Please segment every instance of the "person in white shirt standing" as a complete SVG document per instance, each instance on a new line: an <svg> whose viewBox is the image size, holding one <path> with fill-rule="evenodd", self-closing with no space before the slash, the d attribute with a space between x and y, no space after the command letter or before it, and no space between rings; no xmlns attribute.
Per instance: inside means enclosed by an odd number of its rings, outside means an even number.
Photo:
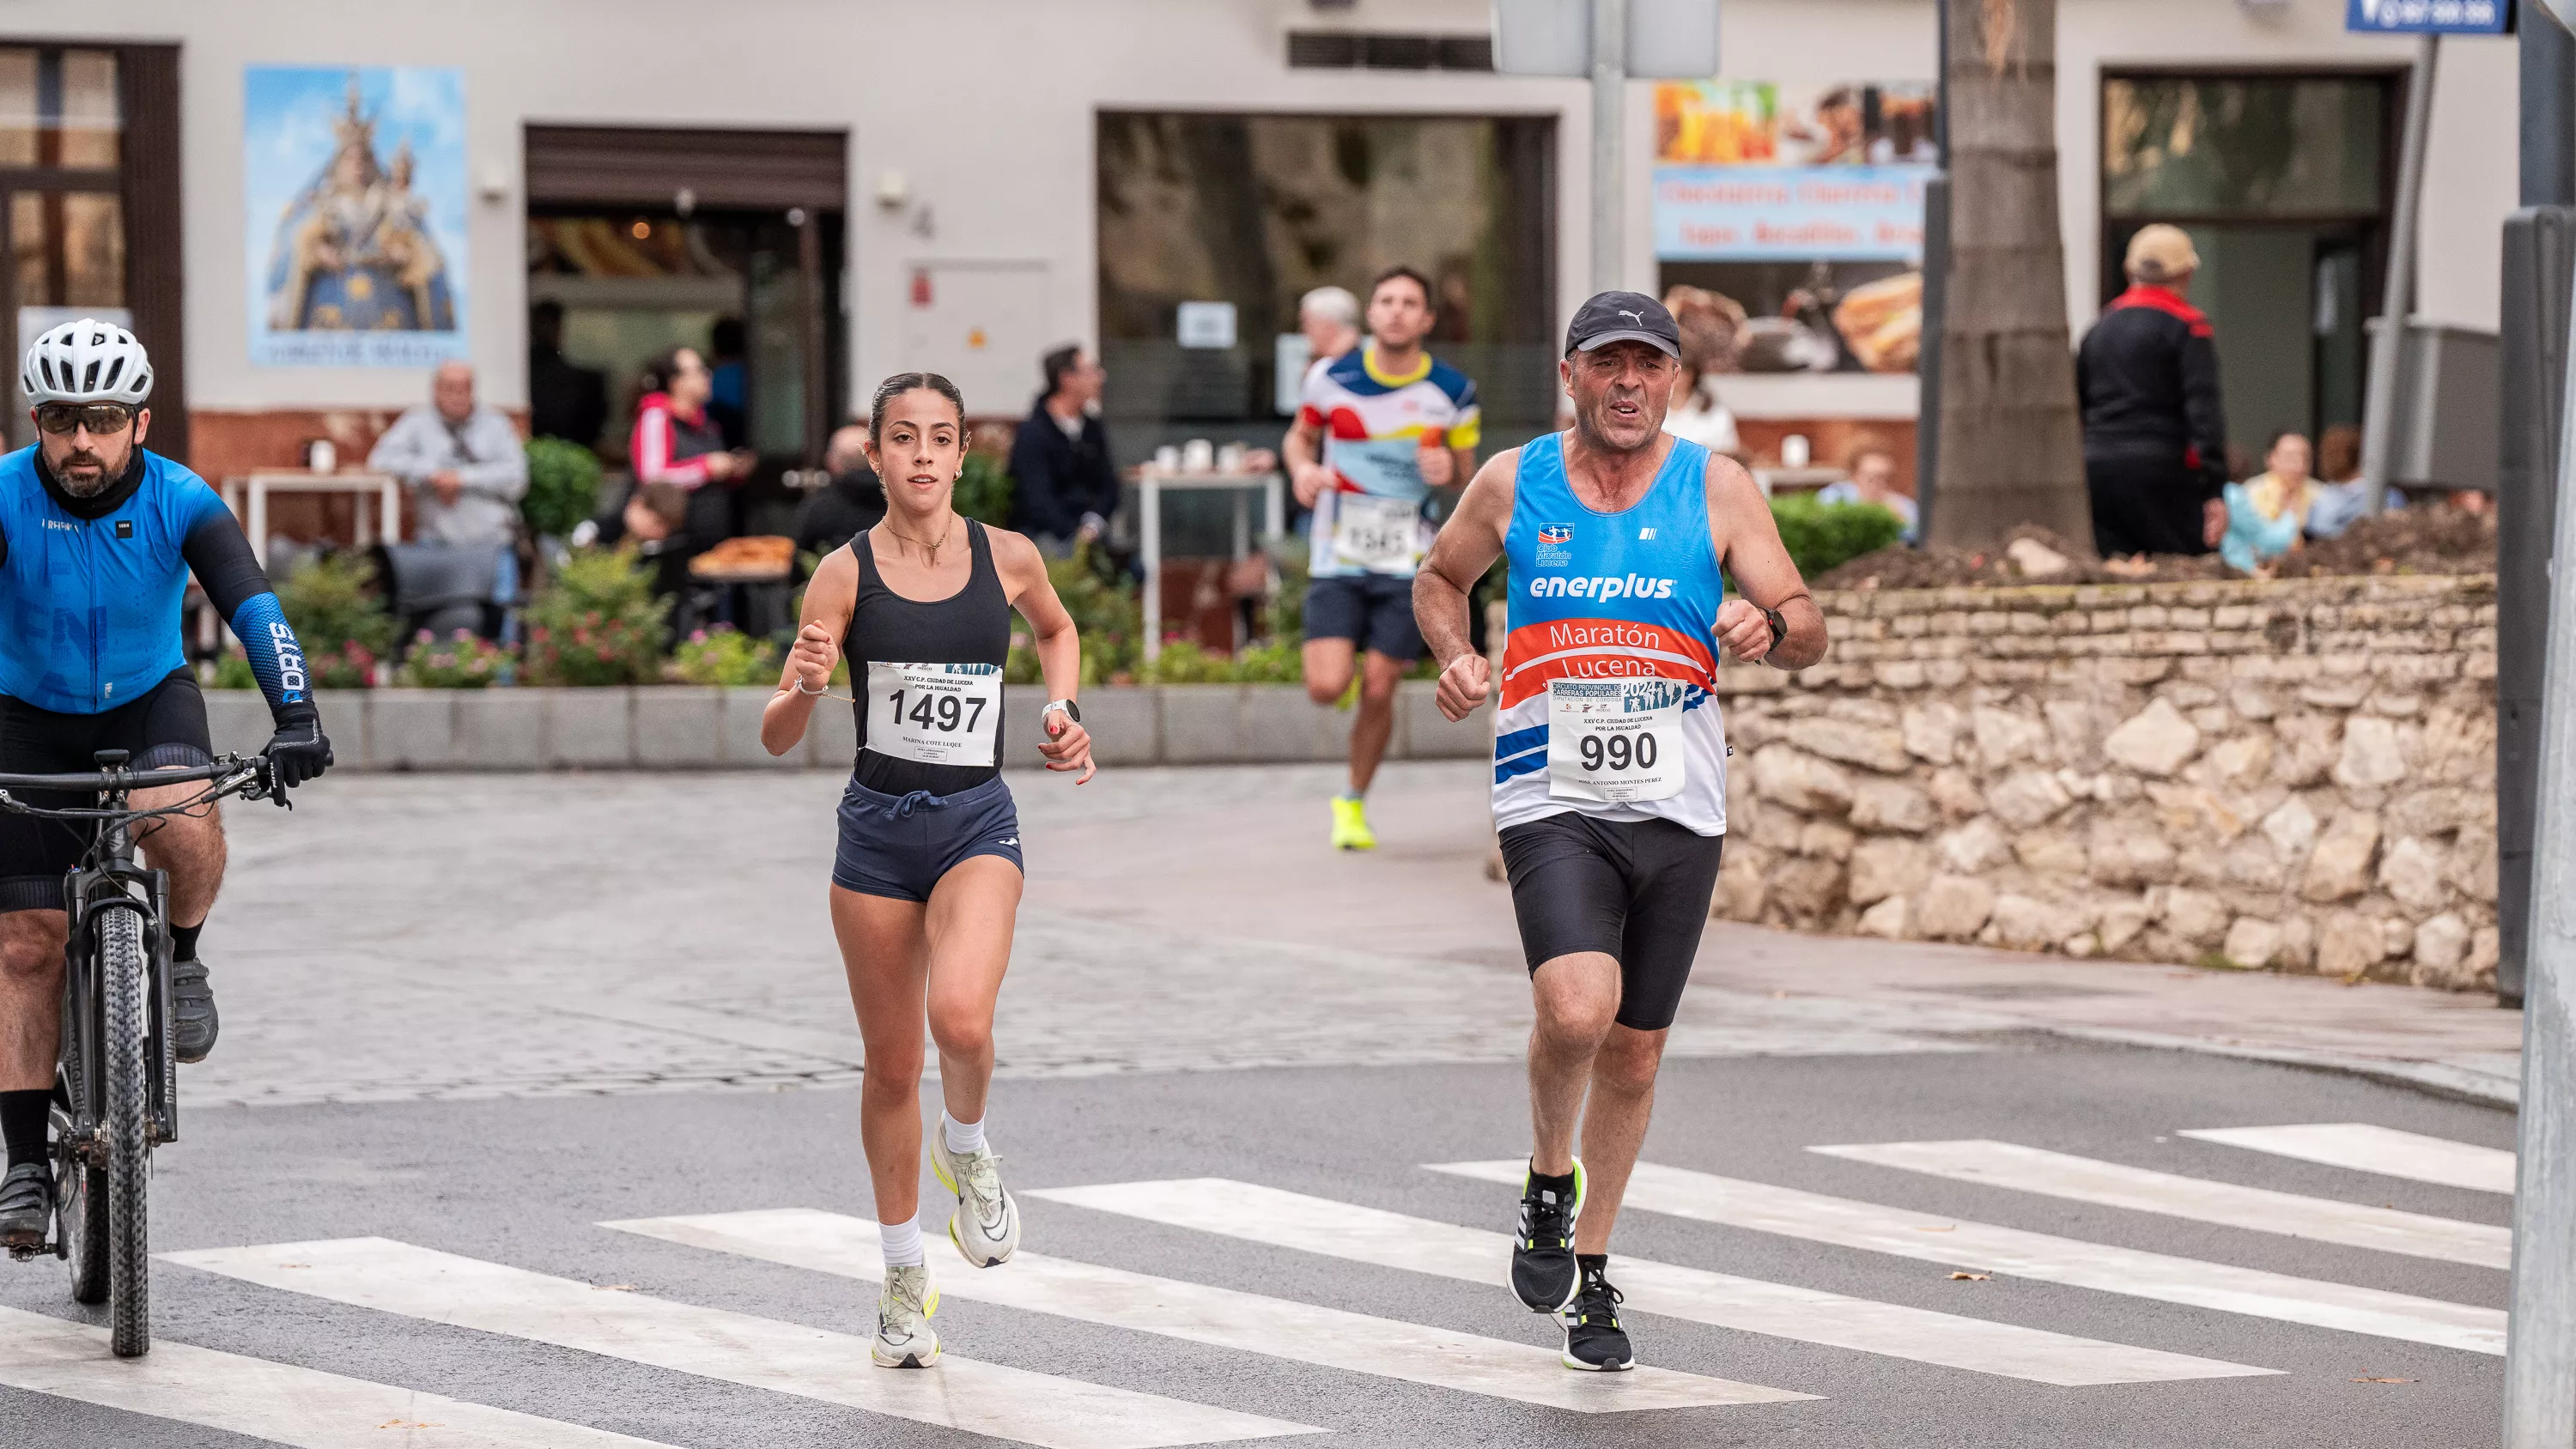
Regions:
<svg viewBox="0 0 2576 1449"><path fill-rule="evenodd" d="M515 540L518 505L528 486L526 456L518 431L504 412L477 402L473 368L462 360L443 363L433 375L433 403L410 408L376 441L367 466L400 479L412 490L416 539L456 545L508 545Z"/></svg>

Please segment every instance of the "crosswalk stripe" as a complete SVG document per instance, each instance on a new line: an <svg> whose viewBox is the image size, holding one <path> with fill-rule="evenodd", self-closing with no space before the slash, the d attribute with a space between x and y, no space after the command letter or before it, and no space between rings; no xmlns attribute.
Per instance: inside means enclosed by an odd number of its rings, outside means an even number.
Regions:
<svg viewBox="0 0 2576 1449"><path fill-rule="evenodd" d="M2256 1127L2181 1130L2181 1136L2302 1160L2436 1184L2506 1194L2515 1190L2515 1153L2362 1123L2326 1123Z"/></svg>
<svg viewBox="0 0 2576 1449"><path fill-rule="evenodd" d="M1729 1329L2053 1385L2068 1387L2265 1375L2278 1371L2095 1340L1622 1256L1613 1263L1627 1309ZM1024 1195L1351 1261L1497 1286L1508 1283L1509 1236L1222 1178L1030 1190Z"/></svg>
<svg viewBox="0 0 2576 1449"><path fill-rule="evenodd" d="M1958 1180L2310 1240L2499 1269L2511 1267L2511 1232L2505 1228L2177 1175L1997 1141L1971 1140L1820 1146L1808 1149L1817 1153Z"/></svg>
<svg viewBox="0 0 2576 1449"><path fill-rule="evenodd" d="M930 1370L886 1370L870 1363L868 1338L609 1289L379 1238L359 1238L168 1254L166 1260L277 1289L395 1314L518 1338L1052 1449L1142 1449L1319 1432L1310 1426L946 1355Z"/></svg>
<svg viewBox="0 0 2576 1449"><path fill-rule="evenodd" d="M1729 1226L2147 1299L2496 1355L2504 1352L2504 1311L2040 1234L1641 1162L1629 1181L1624 1206ZM1518 1185L1524 1164L1506 1161L1436 1165L1435 1170Z"/></svg>
<svg viewBox="0 0 2576 1449"><path fill-rule="evenodd" d="M670 1449L651 1441L462 1400L160 1339L147 1357L125 1360L111 1356L107 1331L39 1314L0 1307L0 1385L307 1449L395 1449L403 1445L434 1444L444 1449Z"/></svg>
<svg viewBox="0 0 2576 1449"><path fill-rule="evenodd" d="M1613 1375L1568 1372L1554 1350L1020 1251L999 1271L946 1274L940 1280L942 1294L1431 1386L1589 1413L1809 1400L1811 1395L1654 1368ZM878 1280L881 1246L875 1222L814 1210L787 1209L612 1222L605 1227L867 1281Z"/></svg>

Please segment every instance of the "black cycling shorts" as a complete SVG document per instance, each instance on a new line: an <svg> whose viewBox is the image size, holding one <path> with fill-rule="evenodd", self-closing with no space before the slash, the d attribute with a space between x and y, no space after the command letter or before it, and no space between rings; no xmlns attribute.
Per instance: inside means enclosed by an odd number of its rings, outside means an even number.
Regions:
<svg viewBox="0 0 2576 1449"><path fill-rule="evenodd" d="M1702 836L1665 819L1616 823L1565 811L1505 829L1499 834L1527 966L1533 975L1546 961L1581 952L1609 955L1620 965L1622 988L1617 1023L1641 1031L1659 1031L1672 1025L1707 921L1718 876L1723 836Z"/></svg>
<svg viewBox="0 0 2576 1449"><path fill-rule="evenodd" d="M96 714L68 714L45 710L7 696L0 696L0 773L42 774L93 772L97 750L127 750L129 768L194 767L210 763L213 756L205 703L194 675L183 667L131 702ZM0 912L63 908L62 876L77 866L91 835L85 826L0 812ZM33 804L60 808L94 803L94 796L30 791L21 797Z"/></svg>
<svg viewBox="0 0 2576 1449"><path fill-rule="evenodd" d="M1351 640L1357 646L1409 664L1420 659L1426 652L1413 609L1413 580L1409 577L1372 574L1356 576L1329 576L1312 579L1304 606L1304 634L1307 639L1335 638Z"/></svg>

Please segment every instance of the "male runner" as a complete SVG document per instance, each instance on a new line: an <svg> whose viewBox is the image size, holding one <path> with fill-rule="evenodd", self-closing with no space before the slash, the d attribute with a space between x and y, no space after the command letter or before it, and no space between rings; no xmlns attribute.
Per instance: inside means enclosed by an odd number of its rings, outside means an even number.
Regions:
<svg viewBox="0 0 2576 1449"><path fill-rule="evenodd" d="M1463 373L1426 355L1421 346L1435 319L1425 278L1402 265L1379 275L1370 289L1366 316L1372 341L1309 376L1301 410L1283 445L1298 502L1311 510L1311 582L1304 609L1303 672L1311 700L1332 705L1348 691L1356 666L1362 679L1350 740L1349 789L1333 801L1332 847L1371 850L1376 840L1365 818L1364 798L1393 730L1393 699L1405 670L1422 656L1423 641L1414 621L1411 584L1433 531L1423 512L1432 490L1452 488L1473 470L1481 420L1474 384Z"/></svg>
<svg viewBox="0 0 2576 1449"><path fill-rule="evenodd" d="M152 370L144 349L125 328L84 318L44 332L27 351L20 376L40 442L0 458L0 773L92 772L96 750L125 749L132 769L190 768L212 762L206 709L181 645L180 606L191 570L243 644L277 728L268 750L283 785L296 786L333 763L308 687L302 652L241 529L219 497L189 469L145 449ZM86 850L85 836L63 825L0 812L0 1128L9 1162L0 1182L0 1247L35 1247L45 1243L56 1194L47 1140L67 932L62 879ZM219 1024L197 940L220 883L227 852L213 806L136 825L134 833L151 866L168 872L175 1052L183 1063L204 1059ZM137 806L174 803L198 790L190 784L134 791ZM51 794L30 802L58 806L90 802Z"/></svg>
<svg viewBox="0 0 2576 1449"><path fill-rule="evenodd" d="M1824 620L1780 541L1765 499L1743 467L1661 429L1678 373L1679 329L1662 305L1638 293L1607 292L1588 300L1573 322L1560 372L1577 411L1574 427L1496 456L1474 478L1415 584L1421 628L1442 667L1437 700L1449 719L1464 719L1494 688L1487 659L1469 646L1467 593L1499 553L1509 557L1509 620L1495 758L1494 809L1537 1011L1529 1058L1534 1140L1510 1271L1513 1290L1530 1309L1560 1314L1568 1368L1619 1371L1634 1361L1606 1272L1607 1240L1648 1123L1659 1060L1710 909L1724 829L1726 746L1713 683L1718 651L1792 670L1818 662L1827 647ZM1578 1124L1589 1165L1574 1155Z"/></svg>

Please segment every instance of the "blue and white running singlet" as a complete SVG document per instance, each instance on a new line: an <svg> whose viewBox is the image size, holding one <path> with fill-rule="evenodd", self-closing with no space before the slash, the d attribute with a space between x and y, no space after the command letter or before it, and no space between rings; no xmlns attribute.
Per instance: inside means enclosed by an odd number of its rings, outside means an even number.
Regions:
<svg viewBox="0 0 2576 1449"><path fill-rule="evenodd" d="M1624 513L1599 514L1577 499L1565 475L1563 434L1551 434L1524 445L1517 461L1514 509L1504 544L1509 571L1508 632L1500 689L1493 805L1498 830L1569 810L1616 822L1666 818L1704 837L1724 834L1726 749L1720 708L1710 689L1716 665L1715 620L1725 589L1708 522L1705 447L1679 438L1644 496Z"/></svg>

